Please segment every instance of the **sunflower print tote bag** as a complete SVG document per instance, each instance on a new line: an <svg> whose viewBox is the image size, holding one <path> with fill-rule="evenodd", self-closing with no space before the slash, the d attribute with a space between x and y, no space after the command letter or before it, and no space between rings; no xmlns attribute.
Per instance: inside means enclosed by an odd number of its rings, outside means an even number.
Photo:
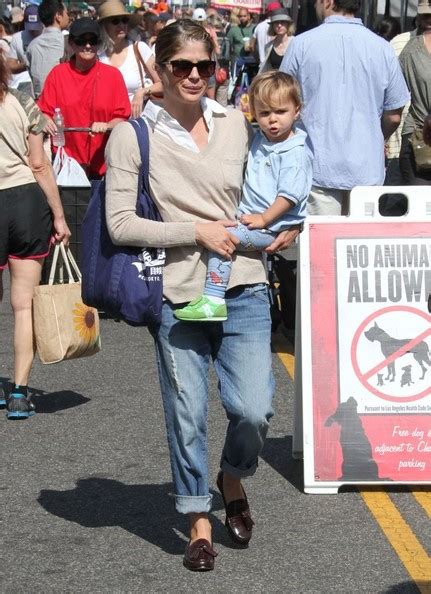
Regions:
<svg viewBox="0 0 431 594"><path fill-rule="evenodd" d="M84 304L81 297L81 277L79 269L70 251L65 249L64 244L60 243L55 246L49 280L49 284L36 287L33 296L33 327L37 351L41 362L45 364L55 363L65 360L95 355L100 349L99 319L97 310ZM63 266L58 266L59 252L68 277L67 281L63 283ZM57 272L59 272L60 284L54 284Z"/></svg>

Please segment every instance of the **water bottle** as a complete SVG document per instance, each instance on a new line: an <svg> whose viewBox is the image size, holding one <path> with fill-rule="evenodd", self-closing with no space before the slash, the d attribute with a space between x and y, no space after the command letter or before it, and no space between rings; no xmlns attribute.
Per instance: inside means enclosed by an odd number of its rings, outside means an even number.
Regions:
<svg viewBox="0 0 431 594"><path fill-rule="evenodd" d="M54 113L53 120L57 128L57 132L52 137L53 146L58 147L65 147L64 126L64 119L62 114L60 108L56 107Z"/></svg>

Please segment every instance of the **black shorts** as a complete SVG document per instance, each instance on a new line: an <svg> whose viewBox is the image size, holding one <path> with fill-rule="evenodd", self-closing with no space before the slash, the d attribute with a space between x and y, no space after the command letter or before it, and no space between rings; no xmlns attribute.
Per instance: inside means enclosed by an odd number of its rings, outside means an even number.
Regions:
<svg viewBox="0 0 431 594"><path fill-rule="evenodd" d="M49 252L50 243L52 232L52 216L45 195L36 183L33 183L6 189L0 191L0 269L6 268L9 258L24 259L37 259L46 257Z"/></svg>

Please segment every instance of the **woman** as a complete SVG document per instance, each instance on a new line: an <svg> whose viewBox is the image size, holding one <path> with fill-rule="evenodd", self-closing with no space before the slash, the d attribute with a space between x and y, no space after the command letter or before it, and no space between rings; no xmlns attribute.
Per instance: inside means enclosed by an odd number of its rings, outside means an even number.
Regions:
<svg viewBox="0 0 431 594"><path fill-rule="evenodd" d="M32 300L34 287L39 284L44 257L48 254L52 231L56 241L68 242L70 232L66 223L52 168L43 149L43 130L46 124L45 119L30 97L8 87L9 74L4 57L0 53L0 121L2 122L0 140L0 301L3 295L2 271L9 266L10 276L11 303L14 317L14 378L12 392L5 397L0 393L0 405L7 407L7 418L12 419L26 419L35 412L28 393L28 380L35 353L34 349L32 319Z"/></svg>
<svg viewBox="0 0 431 594"><path fill-rule="evenodd" d="M227 512L226 528L236 543L246 547L252 535L252 521L241 479L254 474L272 412L273 379L271 369L270 335L271 327L265 269L258 253L238 254L234 259L231 281L227 295L228 322L212 324L189 324L175 320L173 312L203 287L206 274L205 247L229 258L234 254L236 240L225 229L234 219L241 192L242 178L250 140L249 127L239 110L227 110L204 96L215 67L212 39L204 28L189 19L168 25L159 35L156 44L156 64L164 89L164 104L149 122L153 130L150 142L150 183L152 195L165 222L157 223L136 217L135 210L140 163L138 146L134 131L129 124L122 124L114 130L107 147L107 224L114 242L125 245L168 247L164 276L164 301L161 327L152 329L155 341L173 475L176 510L190 517L190 540L186 548L183 564L190 570L212 570L216 553L212 547L211 528L207 515L211 508L207 462L208 367L212 357L219 378L220 394L229 422L217 483L223 495ZM299 231L295 230L281 235L270 247L272 252L290 244Z"/></svg>
<svg viewBox="0 0 431 594"><path fill-rule="evenodd" d="M286 9L281 8L272 12L270 18L270 23L268 35L274 38L265 46L265 59L259 70L260 73L270 70L277 70L279 69L291 38L295 33L295 26Z"/></svg>
<svg viewBox="0 0 431 594"><path fill-rule="evenodd" d="M402 139L399 159L401 172L405 185L429 185L431 181L431 157L427 157L429 161L427 169L419 168L416 163L411 140L414 133L418 138L416 144L421 144L421 134L425 119L431 109L431 7L421 5L417 8L423 30L423 35L418 35L409 41L400 55L400 63L406 82L411 94L411 101L408 113L405 119L402 131Z"/></svg>
<svg viewBox="0 0 431 594"><path fill-rule="evenodd" d="M99 24L90 18L84 17L72 23L69 35L69 44L72 54L70 61L56 66L49 73L38 101L39 107L43 113L52 118L56 107L61 109L66 127L77 127L85 130L74 132L65 132L65 148L68 155L76 160L84 169L91 180L101 179L105 172L104 152L108 137L107 133L120 122L129 119L131 112L130 102L122 75L116 68L99 62L97 55L97 49L101 41ZM65 206L65 212L72 229L74 240L71 245L71 251L78 262L80 258L81 241L80 237L82 220L90 198L90 188L73 188L62 189L62 199ZM87 132L88 127L92 132Z"/></svg>
<svg viewBox="0 0 431 594"><path fill-rule="evenodd" d="M42 112L52 118L56 107L60 108L64 118L66 127L76 127L91 128L91 133L75 132L65 132L67 154L75 159L83 166L90 178L97 179L105 173L104 151L107 140L106 132L120 122L129 118L131 112L129 99L123 78L116 68L98 62L97 49L101 41L100 26L89 17L83 17L72 24L69 34L69 40L72 56L69 62L60 64L53 68L46 79L42 93L37 101Z"/></svg>
<svg viewBox="0 0 431 594"><path fill-rule="evenodd" d="M100 55L101 62L116 67L121 73L127 88L132 110L132 117L139 117L143 111L145 100L153 94L162 92L162 87L154 67L154 56L148 45L143 42L134 43L127 38L129 20L131 16L125 9L123 3L119 0L107 0L99 6L99 17L105 49Z"/></svg>

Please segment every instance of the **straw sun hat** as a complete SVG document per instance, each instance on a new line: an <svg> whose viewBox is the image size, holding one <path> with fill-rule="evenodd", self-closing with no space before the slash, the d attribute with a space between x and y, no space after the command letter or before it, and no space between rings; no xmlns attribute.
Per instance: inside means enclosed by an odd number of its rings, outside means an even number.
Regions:
<svg viewBox="0 0 431 594"><path fill-rule="evenodd" d="M107 0L99 6L98 13L99 22L109 18L122 16L130 18L131 15L126 10L123 4L120 0Z"/></svg>

